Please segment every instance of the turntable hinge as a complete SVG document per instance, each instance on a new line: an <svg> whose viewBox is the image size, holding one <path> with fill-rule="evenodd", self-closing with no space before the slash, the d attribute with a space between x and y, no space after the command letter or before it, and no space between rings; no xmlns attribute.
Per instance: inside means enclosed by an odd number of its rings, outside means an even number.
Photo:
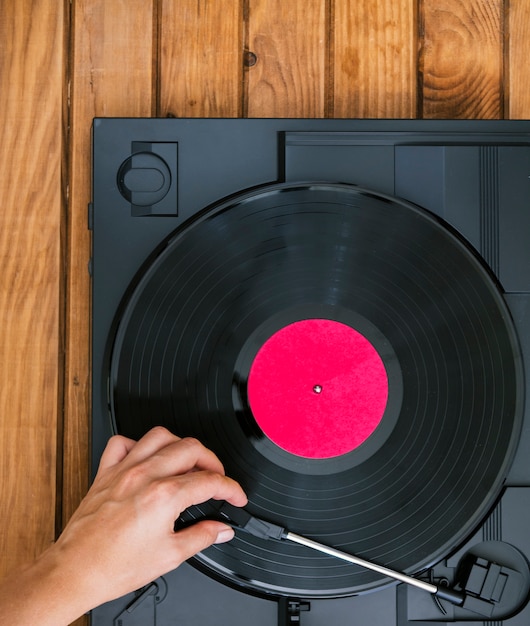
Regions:
<svg viewBox="0 0 530 626"><path fill-rule="evenodd" d="M160 592L159 586L153 582L137 592L134 598L118 616L114 619L114 626L146 626L149 624L156 624L156 603L161 599L157 596Z"/></svg>
<svg viewBox="0 0 530 626"><path fill-rule="evenodd" d="M279 613L278 626L282 626L301 625L301 617L300 613L306 611L310 611L310 604L311 603L295 599L287 598L281 598L279 601Z"/></svg>

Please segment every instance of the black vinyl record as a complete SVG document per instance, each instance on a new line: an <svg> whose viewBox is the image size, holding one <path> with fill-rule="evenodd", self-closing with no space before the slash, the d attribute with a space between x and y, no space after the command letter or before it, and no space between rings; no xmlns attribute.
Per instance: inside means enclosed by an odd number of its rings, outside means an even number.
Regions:
<svg viewBox="0 0 530 626"><path fill-rule="evenodd" d="M116 432L137 439L154 425L162 424L180 436L194 436L213 449L224 463L227 474L240 481L249 496L248 511L299 534L409 574L417 573L452 552L484 518L500 493L515 448L522 418L522 367L516 335L500 289L478 255L443 222L408 202L347 185L317 183L273 185L241 194L201 213L176 232L142 273L125 302L119 318L110 361L110 406ZM281 448L263 433L253 416L247 393L250 368L263 344L279 330L295 322L309 319L333 320L356 330L370 341L383 362L388 382L388 398L382 419L372 435L350 452L327 458L306 458ZM228 544L213 546L195 558L196 564L216 577L255 592L300 597L327 598L359 593L389 583L381 576L298 546L241 535Z"/></svg>

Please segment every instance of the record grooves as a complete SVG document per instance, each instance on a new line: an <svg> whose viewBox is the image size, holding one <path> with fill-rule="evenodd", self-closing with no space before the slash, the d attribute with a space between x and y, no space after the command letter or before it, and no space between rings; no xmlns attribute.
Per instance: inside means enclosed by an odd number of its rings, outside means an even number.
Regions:
<svg viewBox="0 0 530 626"><path fill-rule="evenodd" d="M327 183L283 184L268 185L212 206L184 224L142 274L120 312L110 365L110 405L116 431L136 439L155 424L163 424L181 436L196 436L220 455L227 472L242 483L250 497L249 511L300 534L411 574L430 566L460 544L484 518L500 492L517 443L522 417L522 365L515 329L495 279L472 248L446 224L409 202L351 186ZM251 367L264 344L284 327L309 319L342 323L364 337L382 361L389 392L380 423L366 440L344 454L310 459L282 448L265 435L252 414L247 391ZM197 557L197 564L214 576L257 593L326 599L354 594L388 583L379 576L312 553L303 547L239 536L234 542L211 548Z"/></svg>

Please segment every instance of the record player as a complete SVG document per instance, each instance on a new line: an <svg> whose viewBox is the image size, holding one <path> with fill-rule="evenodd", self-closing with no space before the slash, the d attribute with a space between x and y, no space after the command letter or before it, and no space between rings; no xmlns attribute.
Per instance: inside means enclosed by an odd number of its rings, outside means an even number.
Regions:
<svg viewBox="0 0 530 626"><path fill-rule="evenodd" d="M530 358L530 122L486 121L243 119L95 119L93 127L93 199L88 210L93 239L93 386L92 460L94 472L107 439L115 431L135 439L159 423L181 436L195 436L214 450L249 495L249 514L350 554L462 594L462 603L451 603L385 575L288 542L238 531L233 542L213 547L144 588L92 611L93 626L187 624L253 626L347 624L422 626L480 623L519 626L529 623L530 414L525 406ZM208 515L208 503L190 516Z"/></svg>

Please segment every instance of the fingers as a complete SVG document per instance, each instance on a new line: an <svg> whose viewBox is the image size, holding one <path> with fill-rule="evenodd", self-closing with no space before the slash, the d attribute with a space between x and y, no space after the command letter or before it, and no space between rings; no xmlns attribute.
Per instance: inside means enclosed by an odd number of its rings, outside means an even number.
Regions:
<svg viewBox="0 0 530 626"><path fill-rule="evenodd" d="M163 468L163 473L176 474L187 472L194 469L205 470L224 474L224 469L217 456L194 438L180 438L161 426L152 429L130 448L126 465L132 465L148 461L153 468L159 467Z"/></svg>
<svg viewBox="0 0 530 626"><path fill-rule="evenodd" d="M176 442L180 441L180 438L173 434L164 427L158 426L148 431L133 447L130 452L127 464L134 464L139 463L147 459L160 452L163 448Z"/></svg>
<svg viewBox="0 0 530 626"><path fill-rule="evenodd" d="M183 474L195 470L204 470L224 475L224 467L215 454L204 446L197 440L189 437L182 439L174 435L164 428L156 427L150 431L136 443L128 447L128 453L123 467L129 467L142 464L146 473L152 478Z"/></svg>
<svg viewBox="0 0 530 626"><path fill-rule="evenodd" d="M128 456L126 466L138 464L144 461L160 460L162 465L171 473L181 473L196 469L207 470L224 474L224 468L215 454L206 448L194 438L181 439L163 427L156 427L152 429L137 442L117 434L110 438L100 460L100 470L110 467L122 461ZM169 469L167 462L171 461L172 470Z"/></svg>
<svg viewBox="0 0 530 626"><path fill-rule="evenodd" d="M174 495L172 499L178 509L179 514L184 510L192 505L199 504L211 499L220 500L225 500L236 506L245 506L248 501L247 497L241 486L237 482L230 478L219 474L206 471L200 471L178 476L169 481L168 488Z"/></svg>
<svg viewBox="0 0 530 626"><path fill-rule="evenodd" d="M224 543L231 540L234 536L234 532L232 528L219 522L211 521L201 521L187 528L178 531L175 535L174 539L178 552L178 558L181 563L190 558L199 552L214 544Z"/></svg>
<svg viewBox="0 0 530 626"><path fill-rule="evenodd" d="M223 475L225 474L224 468L222 464L215 454L204 446L197 440L193 438L184 438L176 441L166 446L148 460L154 475L160 475L163 473L168 473L173 475L182 474L197 470L207 471Z"/></svg>
<svg viewBox="0 0 530 626"><path fill-rule="evenodd" d="M175 521L186 508L212 499L225 500L236 506L245 506L247 497L239 484L224 474L223 466L214 453L192 438L181 439L163 428L157 427L136 442L120 435L110 439L102 456L96 480L69 522L57 543L64 557L88 564L87 569L93 573L89 578L95 586L89 589L94 602L93 606L134 589L163 574L212 544L230 540L234 533L230 527L218 521L203 520L190 527L174 532ZM114 586L117 595L109 596L109 580ZM124 562L130 565L124 568Z"/></svg>
<svg viewBox="0 0 530 626"><path fill-rule="evenodd" d="M99 469L100 471L113 466L121 462L129 453L136 444L134 440L118 435L116 435L110 438L102 455L100 460Z"/></svg>
<svg viewBox="0 0 530 626"><path fill-rule="evenodd" d="M210 499L225 500L236 506L244 506L247 502L247 497L239 484L225 475L223 465L214 453L194 438L179 438L164 428L158 427L151 430L137 442L118 435L110 439L101 460L100 471L121 464L122 479L119 485L121 499L129 491L139 489L141 485L152 484L151 499L153 504L159 504L164 501L179 513L193 504L199 504Z"/></svg>

